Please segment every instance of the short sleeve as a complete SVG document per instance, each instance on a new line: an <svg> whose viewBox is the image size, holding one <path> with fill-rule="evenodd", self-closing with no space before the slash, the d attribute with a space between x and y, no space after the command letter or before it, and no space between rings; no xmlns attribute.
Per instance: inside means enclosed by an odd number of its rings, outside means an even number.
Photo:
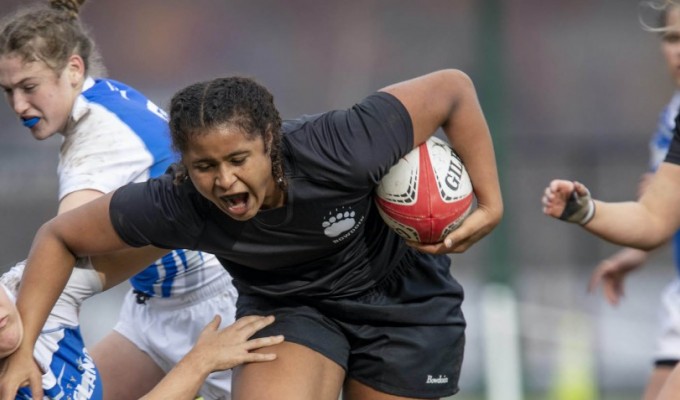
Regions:
<svg viewBox="0 0 680 400"><path fill-rule="evenodd" d="M118 189L114 193L111 200L109 211L111 222L115 230L124 242L133 247L141 247L147 245L170 249L182 248L187 249L194 249L204 226L204 222L196 208L196 201L199 195L188 180L183 184L176 185L173 181L174 175L171 170L158 178L140 183L129 184Z"/></svg>
<svg viewBox="0 0 680 400"><path fill-rule="evenodd" d="M153 157L141 139L125 124L114 115L98 104L88 104L90 112L78 122L74 132L65 137L61 150L58 169L59 179L59 200L63 199L67 195L76 191L88 189L107 193L129 182L141 182L149 178L149 170L154 161Z"/></svg>
<svg viewBox="0 0 680 400"><path fill-rule="evenodd" d="M290 121L284 124L284 141L299 174L314 173L314 179L357 188L374 187L396 162L413 148L413 131L411 119L406 109L397 98L388 93L378 92L369 96L349 109L332 111L326 113Z"/></svg>

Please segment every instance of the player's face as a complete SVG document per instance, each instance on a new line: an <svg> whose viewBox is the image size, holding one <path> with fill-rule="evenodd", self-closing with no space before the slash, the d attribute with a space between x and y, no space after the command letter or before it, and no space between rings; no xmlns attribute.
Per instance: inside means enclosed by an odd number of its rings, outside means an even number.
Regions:
<svg viewBox="0 0 680 400"><path fill-rule="evenodd" d="M663 55L672 78L676 86L680 88L680 7L675 6L668 9L666 17L666 30L662 35L662 43L661 47Z"/></svg>
<svg viewBox="0 0 680 400"><path fill-rule="evenodd" d="M4 287L0 287L0 358L5 358L16 350L20 344L23 337L23 328L21 319L18 311L14 303L9 297Z"/></svg>
<svg viewBox="0 0 680 400"><path fill-rule="evenodd" d="M58 132L63 132L70 115L72 107L82 87L82 74L75 77L71 63L58 75L42 61L25 62L21 57L10 54L0 57L0 85L10 106L36 139L43 140Z"/></svg>
<svg viewBox="0 0 680 400"><path fill-rule="evenodd" d="M189 176L199 192L232 218L240 221L244 221L254 217L261 208L274 208L283 205L283 193L277 186L272 175L272 165L269 151L265 151L264 141L261 136L250 138L243 133L241 129L232 125L226 125L193 135L187 150L183 155L183 162L188 170Z"/></svg>

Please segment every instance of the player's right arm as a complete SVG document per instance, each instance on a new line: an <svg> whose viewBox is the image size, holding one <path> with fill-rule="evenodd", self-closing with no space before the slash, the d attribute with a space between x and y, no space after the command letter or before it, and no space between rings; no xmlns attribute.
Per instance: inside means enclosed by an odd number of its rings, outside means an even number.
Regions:
<svg viewBox="0 0 680 400"><path fill-rule="evenodd" d="M585 201L575 205L572 195L576 193L580 199L591 198L586 186L577 182L562 180L553 180L545 190L543 196L543 211L546 215L572 222L585 222L584 228L594 234L613 243L645 250L650 250L661 245L671 238L680 226L680 165L667 162L663 162L659 169L654 175L647 189L638 201L619 202ZM579 219L571 220L569 215L564 214L568 204L574 206L575 215L589 207L594 207L592 218L586 221Z"/></svg>
<svg viewBox="0 0 680 400"><path fill-rule="evenodd" d="M17 307L22 317L24 329L24 337L19 349L6 360L4 371L0 377L0 400L13 400L19 387L29 383L35 399L42 398L41 375L35 366L33 359L33 348L50 312L64 288L71 274L77 257L107 253L130 248L116 233L111 223L108 212L111 194L100 197L82 206L61 214L44 224L37 233L30 250L17 299Z"/></svg>

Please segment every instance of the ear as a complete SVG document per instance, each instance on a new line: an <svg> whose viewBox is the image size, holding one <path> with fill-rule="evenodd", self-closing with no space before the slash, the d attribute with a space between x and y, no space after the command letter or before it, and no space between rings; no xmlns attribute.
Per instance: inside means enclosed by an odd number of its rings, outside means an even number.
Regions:
<svg viewBox="0 0 680 400"><path fill-rule="evenodd" d="M85 74L85 65L84 61L80 55L74 54L69 57L66 66L65 71L69 80L70 85L75 88L84 80Z"/></svg>
<svg viewBox="0 0 680 400"><path fill-rule="evenodd" d="M271 131L269 130L268 129L264 136L264 149L266 154L271 155L272 146L273 140L273 135Z"/></svg>

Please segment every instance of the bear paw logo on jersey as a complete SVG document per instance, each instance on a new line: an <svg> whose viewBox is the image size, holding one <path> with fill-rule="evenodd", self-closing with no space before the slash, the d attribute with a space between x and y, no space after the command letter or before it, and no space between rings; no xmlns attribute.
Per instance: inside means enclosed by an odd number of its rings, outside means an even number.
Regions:
<svg viewBox="0 0 680 400"><path fill-rule="evenodd" d="M356 225L355 214L354 210L336 210L323 220L322 226L324 229L324 234L332 239L350 230Z"/></svg>

